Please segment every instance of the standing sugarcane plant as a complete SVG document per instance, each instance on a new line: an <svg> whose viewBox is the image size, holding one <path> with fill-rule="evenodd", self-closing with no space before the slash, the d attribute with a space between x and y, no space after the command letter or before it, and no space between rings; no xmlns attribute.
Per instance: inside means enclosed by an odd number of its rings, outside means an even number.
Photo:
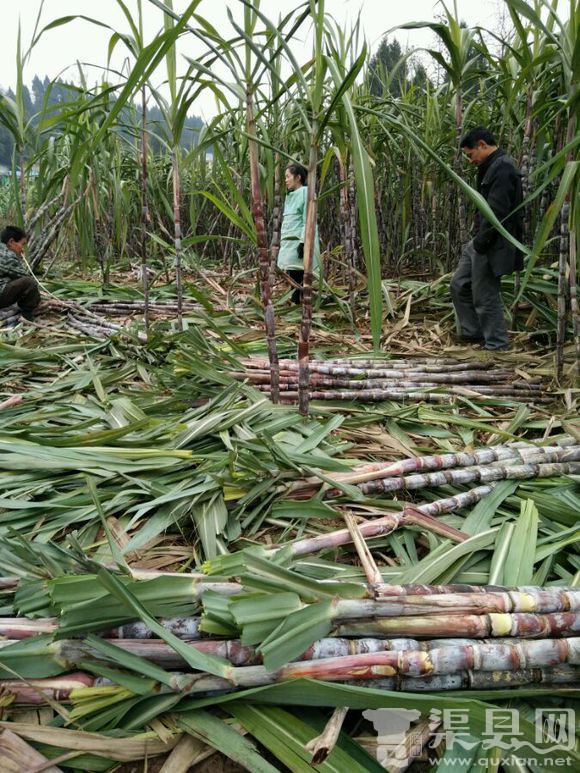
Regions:
<svg viewBox="0 0 580 773"><path fill-rule="evenodd" d="M257 58L256 65L252 64L252 54L261 51L252 41L258 18L262 18L258 11L259 3L244 7L244 28L239 27L228 10L228 15L233 26L239 34L245 48L243 63L235 49L239 42L227 41L219 36L214 29L203 39L209 49L208 62L212 65L217 59L228 68L233 77L234 83L228 83L217 75L201 60L190 60L190 70L195 70L201 75L209 76L215 81L213 89L223 105L229 108L226 92L230 92L238 103L242 102L245 106L245 135L248 141L248 148L251 186L252 210L260 273L261 290L271 371L272 401L278 402L278 363L275 329L275 318L271 295L270 274L270 252L266 233L263 198L260 185L258 154L258 138L254 102L256 85L259 81L259 70L263 65L261 53ZM240 219L230 206L220 206L231 220L239 223ZM242 80L245 86L242 90L237 84ZM175 16L171 9L170 16Z"/></svg>
<svg viewBox="0 0 580 773"><path fill-rule="evenodd" d="M317 2L310 0L310 13L313 21L314 41L312 81L308 93L311 116L309 131L310 140L308 166L308 182L306 220L304 239L304 272L302 302L302 316L299 331L298 354L299 373L298 394L298 405L300 414L304 416L308 415L309 394L309 349L312 318L312 272L314 249L316 237L317 205L316 187L317 183L317 168L320 138L319 129L324 95L326 64L323 54L323 40L325 19L324 0Z"/></svg>
<svg viewBox="0 0 580 773"><path fill-rule="evenodd" d="M140 218L139 225L140 247L140 264L144 303L144 320L145 330L149 329L149 292L148 269L147 229L149 220L148 187L148 141L147 118L147 86L145 82L141 86L140 158L139 180L140 198ZM118 39L122 40L136 59L144 49L143 15L142 0L137 0L137 22L135 22L124 2L117 0L119 6L124 14L132 32L132 36L115 33L109 46L109 58Z"/></svg>
<svg viewBox="0 0 580 773"><path fill-rule="evenodd" d="M256 241L260 278L261 294L264 314L271 379L270 384L272 402L279 402L279 370L275 328L275 316L272 302L270 277L271 261L265 224L263 200L260 185L256 123L254 115L254 79L255 73L252 64L252 50L246 43L244 68L245 76L246 128L248 139L248 145L251 187L252 213L256 230ZM257 19L254 9L247 5L244 8L244 29L246 40L254 35Z"/></svg>
<svg viewBox="0 0 580 773"><path fill-rule="evenodd" d="M148 157L147 114L147 95L145 83L141 91L142 102L141 109L141 149L140 184L141 205L140 228L141 274L144 302L144 323L146 332L149 327L149 289L148 266L147 235L147 227L149 219L148 193L147 189L148 181Z"/></svg>
<svg viewBox="0 0 580 773"><path fill-rule="evenodd" d="M379 347L381 326L381 303L380 272L376 218L368 205L374 196L373 177L367 153L362 144L356 118L347 95L366 58L365 47L346 74L337 65L339 47L336 43L337 31L329 31L323 2L316 3L310 0L308 6L313 23L314 49L308 81L304 76L288 44L272 24L262 17L276 35L295 72L300 100L309 107L307 113L301 106L296 110L309 141L308 184L306 223L304 239L304 271L302 317L299 332L298 352L299 374L299 413L307 416L309 400L309 381L310 333L312 321L312 272L317 216L317 168L321 141L328 123L342 104L346 108L349 124L348 130L353 144L353 156L361 222L363 247L367 264L373 340L375 347ZM331 75L331 91L327 97L327 74ZM330 56L325 54L325 46L334 53Z"/></svg>
<svg viewBox="0 0 580 773"><path fill-rule="evenodd" d="M474 31L460 24L456 0L454 0L454 15L443 2L446 23L415 22L403 25L401 29L429 28L437 35L445 50L447 56L433 49L429 49L430 54L442 68L448 78L453 97L453 107L455 138L455 150L453 162L453 168L457 175L461 174L461 153L459 143L463 130L464 101L467 88L477 75L478 60L474 55L475 51ZM458 200L458 214L460 241L463 246L468 241L468 234L465 202L461 192L457 192Z"/></svg>

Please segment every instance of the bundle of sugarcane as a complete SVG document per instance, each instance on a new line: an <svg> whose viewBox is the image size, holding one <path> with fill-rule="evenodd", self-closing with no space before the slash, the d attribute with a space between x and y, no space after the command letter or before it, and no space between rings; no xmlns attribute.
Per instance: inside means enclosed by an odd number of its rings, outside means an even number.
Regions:
<svg viewBox="0 0 580 773"><path fill-rule="evenodd" d="M550 400L540 378L523 378L511 370L496 367L491 361L461 361L445 358L417 359L401 360L338 360L312 361L309 366L310 399L371 402L390 400L405 400L432 402L448 402L456 396L494 398L508 398L545 403ZM267 361L258 358L242 360L243 369L232 373L237 380L246 380L258 389L267 393L270 389L270 370ZM282 402L294 402L298 394L298 364L291 360L280 360L280 398Z"/></svg>
<svg viewBox="0 0 580 773"><path fill-rule="evenodd" d="M121 327L108 321L101 316L86 309L80 304L68 301L64 302L55 298L48 300L44 300L38 310L37 317L52 311L64 315L66 319L66 326L96 338L106 338L121 331ZM0 310L0 326L7 326L22 319L18 306L14 305Z"/></svg>
<svg viewBox="0 0 580 773"><path fill-rule="evenodd" d="M20 310L15 304L11 305L11 306L0 309L0 327L10 327L13 323L18 321L21 319Z"/></svg>
<svg viewBox="0 0 580 773"><path fill-rule="evenodd" d="M152 623L153 629L139 623L108 631L103 638L86 633L86 628L98 629L101 624L89 621L89 609L95 605L92 595L80 603L88 615L84 631L77 627L79 638L51 640L49 633L62 634L63 628L58 619L0 621L0 631L7 639L0 644L0 688L22 703L39 703L48 699L65 700L75 697L75 690L117 684L111 665L140 672L160 682L161 690L199 696L266 685L300 677L411 691L455 689L459 686L495 688L537 683L548 685L577 683L580 660L580 590L571 588L529 588L438 593L441 588L423 588L429 592L417 595L410 586L397 598L360 584L355 588L342 588L344 595L364 594L373 598L342 598L302 601L286 621L287 592L271 593L267 598L245 593L222 596L214 586L210 606L214 609L219 595L222 620L226 603L241 639L200 638L209 623L194 616ZM77 669L92 664L90 671L107 677L107 683ZM268 562L252 565L265 578ZM170 576L165 576L165 592L174 584ZM26 678L22 683L13 678L14 671ZM176 576L175 581L182 587L184 578ZM196 673L183 673L190 666ZM256 625L261 631L256 642ZM317 584L324 594L324 583Z"/></svg>
<svg viewBox="0 0 580 773"><path fill-rule="evenodd" d="M348 473L336 473L333 477L337 484L337 488L326 488L324 495L329 498L340 496L341 492L339 486L354 485L367 495L448 485L463 485L475 482L486 484L502 480L524 480L536 478L556 477L580 473L580 445L570 436L556 445L546 446L522 443L477 449L470 453L464 452L415 457L396 462L386 462L361 465ZM307 499L316 494L323 484L321 480L312 477L303 481L296 481L290 486L288 497L294 499Z"/></svg>
<svg viewBox="0 0 580 773"><path fill-rule="evenodd" d="M361 639L321 639L303 657L272 672L256 662L260 660L252 647L244 647L235 641L184 642L192 650L205 651L226 662L223 676L203 672L189 673L181 671L188 663L161 640L100 640L98 647L79 640L63 640L47 645L34 655L55 663L67 663L70 669L77 662L93 664L96 671L103 662L103 650L116 654L120 664L132 658L148 662L152 671L157 667L167 676L154 690L199 697L274 684L302 677L393 691L418 692L463 689L504 689L540 684L547 688L559 685L577 688L580 659L580 637L559 640L482 642L466 639L437 640L429 642L405 640ZM99 678L85 672L75 670L60 676L0 679L3 694L10 694L16 704L34 705L56 700L66 702L86 696L87 688L117 687L114 678ZM10 648L18 647L17 641L1 643L7 656ZM337 651L345 654L333 655Z"/></svg>
<svg viewBox="0 0 580 773"><path fill-rule="evenodd" d="M66 322L66 326L91 337L102 339L106 339L116 335L127 335L127 330L123 326L115 324L104 318L92 312L83 310L75 314L69 312ZM138 330L136 334L140 340L146 340L146 334Z"/></svg>
<svg viewBox="0 0 580 773"><path fill-rule="evenodd" d="M143 315L145 311L145 300L103 300L93 302L87 307L90 311L108 316L122 316ZM165 315L172 316L176 315L178 310L178 306L176 301L156 300L149 300L147 306L148 313L154 316L161 316ZM182 303L182 312L190 312L203 311L204 307L199 303L184 300Z"/></svg>

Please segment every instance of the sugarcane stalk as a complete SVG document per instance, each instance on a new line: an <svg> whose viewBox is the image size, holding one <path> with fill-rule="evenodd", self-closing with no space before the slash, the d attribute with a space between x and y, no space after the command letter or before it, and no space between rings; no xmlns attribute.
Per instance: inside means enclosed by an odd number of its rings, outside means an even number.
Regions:
<svg viewBox="0 0 580 773"><path fill-rule="evenodd" d="M140 180L141 205L140 222L140 238L141 260L142 284L144 298L143 302L145 331L148 331L150 321L149 312L149 291L147 241L147 226L149 219L149 211L147 190L148 180L148 172L147 111L146 86L143 82L141 93L142 98L141 113L141 157Z"/></svg>
<svg viewBox="0 0 580 773"><path fill-rule="evenodd" d="M352 174L352 184L354 184L354 171L350 167L347 173L347 158L339 154L338 159L340 190L340 221L346 262L347 280L349 295L349 304L353 323L356 322L356 260L355 256L356 224L354 217L353 208L350 192Z"/></svg>
<svg viewBox="0 0 580 773"><path fill-rule="evenodd" d="M313 276L312 269L316 230L317 204L316 190L317 182L316 170L318 155L317 137L318 131L318 122L317 117L313 115L310 136L310 145L308 173L307 206L303 257L304 267L302 298L302 317L299 332L298 355L298 369L299 373L298 388L298 399L299 413L303 416L307 416L310 397L309 386L309 379L310 375L309 364L310 353L309 348L312 319L312 286Z"/></svg>
<svg viewBox="0 0 580 773"><path fill-rule="evenodd" d="M477 487L469 491L421 505L396 513L390 513L382 517L358 525L365 539L388 534L406 523L412 524L418 513L424 516L431 517L450 512L475 504L482 498L493 490L492 485ZM305 555L322 550L333 549L350 542L351 535L347 528L325 534L298 540L285 546L292 557ZM444 525L434 520L429 527L435 532ZM446 532L445 536L452 539L451 532Z"/></svg>
<svg viewBox="0 0 580 773"><path fill-rule="evenodd" d="M74 690L94 686L95 678L88 674L81 672L74 672L64 676L23 680L0 680L0 690L15 695L15 703L24 703L30 705L37 705L45 703L47 698L53 701L68 700Z"/></svg>
<svg viewBox="0 0 580 773"><path fill-rule="evenodd" d="M270 274L270 258L267 241L263 211L263 204L260 186L256 136L257 136L253 102L253 94L249 75L250 71L249 50L247 50L247 63L246 122L248 141L252 202L252 213L256 231L256 240L260 277L261 298L264 310L264 315L271 380L271 398L274 403L279 402L279 374L278 357L275 328L275 318L271 295Z"/></svg>
<svg viewBox="0 0 580 773"><path fill-rule="evenodd" d="M567 278L566 274L571 266L572 252L575 252L575 239L571 241L569 223L572 211L572 197L570 188L566 194L560 217L560 245L558 267L557 333L556 354L556 377L559 382L562 376L564 361L564 346L566 334L566 326L567 294L570 294L572 276L576 281L576 270ZM577 93L577 83L572 83L571 101L568 110L568 117L565 144L569 145L573 140L576 129L576 106L573 107ZM573 149L566 154L566 162L570 163L574 160ZM576 352L580 355L580 341L576 340ZM576 296L576 288L575 283L572 293ZM578 332L576 325L574 333ZM578 359L575 366L578 368Z"/></svg>
<svg viewBox="0 0 580 773"><path fill-rule="evenodd" d="M459 690L497 690L503 688L512 688L516 689L530 684L539 685L547 690L557 688L564 689L578 687L578 667L560 666L555 668L535 669L525 669L517 671L500 671L488 672L464 671L453 674L419 677L398 676L385 679L372 680L372 688L389 691L418 692L433 692ZM359 687L370 686L365 680L348 680L346 684Z"/></svg>
<svg viewBox="0 0 580 773"><path fill-rule="evenodd" d="M0 403L0 411L3 410L8 409L17 405L21 403L24 399L22 395L14 395L1 402ZM7 587L2 585L2 578L0 578L0 587Z"/></svg>
<svg viewBox="0 0 580 773"><path fill-rule="evenodd" d="M495 613L479 615L441 615L424 618L406 616L377 618L371 621L366 620L341 623L336 626L334 634L340 636L410 636L439 637L456 636L472 638L504 637L543 638L575 636L580 630L580 615L571 612L548 614L518 613Z"/></svg>
<svg viewBox="0 0 580 773"><path fill-rule="evenodd" d="M371 685L366 679L348 679L343 683L355 686L391 691L416 692L435 692L449 690L515 688L530 684L541 685L550 688L575 689L578 684L578 667L562 665L552 668L538 668L509 671L464 671L453 674L432 675L413 677L398 675L393 677L372 679ZM13 696L15 705L28 704L37 705L45 700L41 697L46 695L46 700L55 700L55 692L60 702L69 703L75 697L75 688L71 689L45 686L42 680L35 680L41 693L20 690L22 683L15 681L5 686ZM189 690L188 695L212 695L234 692L236 688L221 678L203 674ZM104 684L111 684L106 680L96 678L82 689L85 694L92 687L100 690ZM0 727L16 724L0 722ZM263 678L260 684L274 683L274 679L267 683ZM87 679L93 678L86 674Z"/></svg>
<svg viewBox="0 0 580 773"><path fill-rule="evenodd" d="M0 618L0 636L10 639L19 640L45 634L53 634L58 630L59 622L57 618L42 618L31 620L22 617L8 618ZM183 639L197 639L201 638L200 618L195 616L187 617L161 618L159 621L166 630ZM123 639L154 639L156 636L146 624L139 621L124 624L105 631L104 636L108 638ZM241 590L241 586L237 587Z"/></svg>
<svg viewBox="0 0 580 773"><path fill-rule="evenodd" d="M393 388L350 390L343 390L323 387L322 391L310 391L311 399L328 400L340 400L364 402L374 402L378 401L408 399L412 401L423 400L427 402L452 402L455 395L482 400L502 400L510 398L520 401L524 400L536 403L546 403L553 402L553 398L534 390L524 391L503 386L464 387L458 386L451 386L440 392L418 391L429 389L441 389L441 384L430 384L417 383L401 388ZM298 394L298 386L295 382L291 383L282 379L279 388L282 393L281 398L286 402L295 402ZM270 387L266 384L254 384L259 391L270 392ZM315 389L318 385L314 379L311 384Z"/></svg>
<svg viewBox="0 0 580 773"><path fill-rule="evenodd" d="M512 640L506 639L480 642L472 639L443 639L428 641L419 641L411 639L384 639L363 637L359 639L327 638L317 640L296 661L334 660L349 657L367 656L386 652L402 656L409 652L415 658L422 654L430 655L432 651L439 652L446 648L450 651L449 659L453 662L457 652L477 651L478 647L485 645L488 653L493 653L498 663L500 656L506 662L510 657L512 664L540 665L528 659L527 641L523 639ZM146 659L170 670L187 667L186 660L162 640L112 639L108 642L127 652ZM243 645L237 640L212 640L187 642L193 649L228 660L234 666L243 667L263 664L259 649ZM73 668L94 657L99 658L99 653L80 640L60 640L46 646L45 655L67 668ZM573 637L566 639L543 639L530 643L545 644L544 648L532 648L532 654L537 651L549 653L562 659L543 665L553 665L557 662L578 664L580 656L580 639ZM14 642L1 642L0 649L4 648Z"/></svg>
<svg viewBox="0 0 580 773"><path fill-rule="evenodd" d="M303 661L289 664L274 672L277 680L297 678L310 678L328 681L342 681L353 678L362 679L373 679L399 675L420 676L451 674L464 670L487 671L518 671L523 668L534 668L551 667L563 664L576 665L580 663L580 639L570 640L563 639L558 641L545 640L524 642L517 648L496 644L475 644L456 649L445 647L427 652L378 652L312 661ZM234 669L236 682L240 685L240 672L246 669ZM258 675L262 667L257 666L254 673Z"/></svg>
<svg viewBox="0 0 580 773"><path fill-rule="evenodd" d="M284 547L292 557L296 557L306 555L323 550L331 550L352 541L352 534L348 528L296 541ZM364 539L386 536L402 526L411 523L409 516L405 511L390 513L382 517L359 524L359 531ZM442 524L435 522L430 525L434 531L438 531ZM462 534L460 539L454 535L456 541L460 541L466 537ZM445 536L450 536L447 532Z"/></svg>
<svg viewBox="0 0 580 773"><path fill-rule="evenodd" d="M415 584L397 585L385 583L373 586L374 597L410 595L414 596L425 595L433 595L467 593L483 593L496 592L525 594L552 593L575 591L575 587L560 587L552 589L531 586L511 587L506 587L494 585L471 585L467 584L429 585Z"/></svg>
<svg viewBox="0 0 580 773"><path fill-rule="evenodd" d="M70 214L82 199L82 194L68 204L63 205L52 218L47 229L42 233L42 240L35 245L34 253L31 252L30 259L30 265L33 270L39 265L49 248L56 238L59 230L66 217Z"/></svg>
<svg viewBox="0 0 580 773"><path fill-rule="evenodd" d="M442 385L451 385L452 390L461 390L460 394L471 392L504 393L523 396L529 394L545 392L540 384L527 385L511 383L502 376L498 377L494 374L486 374L487 383L473 383L469 376L464 381L462 376L448 378L445 374L438 376L430 374L411 374L410 378L404 378L394 377L386 379L354 379L332 378L311 373L310 387L337 389L359 390L380 389L391 389L400 390L438 387ZM269 372L250 372L230 371L231 376L240 380L245 380L255 384L269 384ZM298 381L292 373L280 372L280 383L285 385L285 389L296 389Z"/></svg>
<svg viewBox="0 0 580 773"><path fill-rule="evenodd" d="M0 577L0 589L7 589L16 588L21 580L17 577ZM13 398L8 398L11 399Z"/></svg>
<svg viewBox="0 0 580 773"><path fill-rule="evenodd" d="M90 336L97 338L107 338L110 333L102 328L94 326L90 326L82 323L78 320L74 318L69 318L67 321L67 326L74 328Z"/></svg>
<svg viewBox="0 0 580 773"><path fill-rule="evenodd" d="M356 274L358 261L357 226L357 213L356 200L355 179L353 161L351 156L349 168L348 186L348 202L350 219L349 238L347 245L347 258L349 266L349 300L353 322L356 321L356 285L357 279Z"/></svg>
<svg viewBox="0 0 580 773"><path fill-rule="evenodd" d="M339 482L355 485L382 478L403 476L421 470L439 470L490 464L515 459L523 462L536 461L544 459L548 462L565 461L577 461L580 457L580 446L569 447L553 446L524 446L518 447L499 446L480 449L470 453L465 452L415 457L394 462L369 464L354 468L351 473L336 473L333 477ZM295 482L291 487L289 497L292 493L321 483L314 478L310 478L305 481Z"/></svg>
<svg viewBox="0 0 580 773"><path fill-rule="evenodd" d="M524 670L551 669L569 665L574 666L580 663L580 638L558 640L522 641L517 647L499 642L486 643L478 642L456 647L444 646L426 651L382 651L313 660L294 661L271 673L262 665L231 667L227 678L201 673L194 674L174 673L168 685L170 690L192 695L211 690L230 690L234 687L252 687L280 682L290 679L303 678L342 682L354 679L365 681L406 676L416 679L457 674L466 671L495 673L499 671L520 673ZM17 703L40 704L48 697L55 701L73 698L75 691L104 683L80 671L66 676L25 680L0 680L2 691L14 694Z"/></svg>
<svg viewBox="0 0 580 773"><path fill-rule="evenodd" d="M575 360L575 368L576 376L579 376L580 366L580 312L578 303L577 282L577 229L571 229L569 233L569 290L574 342L576 359Z"/></svg>
<svg viewBox="0 0 580 773"><path fill-rule="evenodd" d="M532 463L510 466L499 466L475 467L429 473L398 478L386 478L362 483L359 487L365 495L403 490L414 490L427 487L449 485L462 485L476 481L483 484L503 480L522 480L537 478L555 477L580 474L580 462L563 463L556 462L554 463Z"/></svg>
<svg viewBox="0 0 580 773"><path fill-rule="evenodd" d="M274 162L273 206L272 221L272 235L270 245L270 267L269 272L270 286L273 286L275 279L275 272L280 246L281 233L282 213L280 187L280 162L279 153L275 153Z"/></svg>
<svg viewBox="0 0 580 773"><path fill-rule="evenodd" d="M447 614L450 610L455 614L527 613L546 614L561 612L580 612L580 591L553 591L547 590L521 592L513 591L509 593L488 591L484 593L450 593L425 595L381 596L375 599L338 599L333 602L332 612L333 618L343 620L355 618L384 617Z"/></svg>
<svg viewBox="0 0 580 773"><path fill-rule="evenodd" d="M406 400L410 402L422 402L445 403L451 402L451 397L445 394L421 392L407 392L403 390L373 390L355 391L308 391L308 400L327 400L349 402L382 402L390 400ZM288 391L281 394L281 403L294 403L299 400L300 391Z"/></svg>
<svg viewBox="0 0 580 773"><path fill-rule="evenodd" d="M180 179L179 163L178 156L178 148L174 147L171 152L172 170L173 206L174 230L174 242L176 261L175 265L176 275L177 305L177 326L179 331L183 330L182 304L183 300L182 269L182 245Z"/></svg>
<svg viewBox="0 0 580 773"><path fill-rule="evenodd" d="M434 359L431 365L425 365L410 363L406 368L402 362L392 363L381 363L381 367L358 367L352 364L344 363L330 363L318 361L312 361L308 364L312 372L332 376L350 376L374 378L408 378L412 375L429 373L433 375L441 373L442 367L451 375L455 373L471 373L477 370L477 378L485 378L482 372L490 369L489 363L483 367L474 362L465 363L458 367L444 361ZM269 367L266 361L257 360L245 360L241 363L244 367L263 370ZM298 372L297 364L287 360L280 360L279 364L281 371ZM494 371L494 373L506 378L511 375L509 371Z"/></svg>

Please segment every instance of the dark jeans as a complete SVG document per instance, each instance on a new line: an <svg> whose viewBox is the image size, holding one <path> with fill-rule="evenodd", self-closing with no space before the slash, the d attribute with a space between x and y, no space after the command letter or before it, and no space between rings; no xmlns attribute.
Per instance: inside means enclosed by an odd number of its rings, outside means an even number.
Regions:
<svg viewBox="0 0 580 773"><path fill-rule="evenodd" d="M286 272L290 277L296 284L300 285L300 287L294 289L291 298L293 303L298 304L302 303L302 292L301 288L303 284L304 274L304 270L291 269Z"/></svg>
<svg viewBox="0 0 580 773"><path fill-rule="evenodd" d="M481 338L485 339L485 348L491 350L508 348L508 338L500 290L500 278L494 275L485 255L476 252L471 241L464 248L457 269L452 278L450 288L454 306L460 323L462 333L465 337L474 339Z"/></svg>
<svg viewBox="0 0 580 773"><path fill-rule="evenodd" d="M37 283L32 277L22 277L8 282L0 293L0 308L8 307L16 303L23 312L30 312L36 308L39 304L41 299Z"/></svg>

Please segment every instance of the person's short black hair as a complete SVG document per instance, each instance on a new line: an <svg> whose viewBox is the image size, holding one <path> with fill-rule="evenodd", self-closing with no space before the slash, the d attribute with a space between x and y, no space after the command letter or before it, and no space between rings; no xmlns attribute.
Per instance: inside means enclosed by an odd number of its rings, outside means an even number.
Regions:
<svg viewBox="0 0 580 773"><path fill-rule="evenodd" d="M496 139L486 127L480 126L472 129L463 136L460 141L460 148L467 147L471 149L475 147L480 140L491 146L497 145Z"/></svg>
<svg viewBox="0 0 580 773"><path fill-rule="evenodd" d="M301 181L302 185L306 184L308 173L307 169L303 166L296 163L292 163L287 165L286 169L290 171L294 176L299 176Z"/></svg>
<svg viewBox="0 0 580 773"><path fill-rule="evenodd" d="M6 245L12 239L17 242L21 241L22 239L26 238L26 233L22 228L13 225L9 225L4 228L0 234L0 241Z"/></svg>

